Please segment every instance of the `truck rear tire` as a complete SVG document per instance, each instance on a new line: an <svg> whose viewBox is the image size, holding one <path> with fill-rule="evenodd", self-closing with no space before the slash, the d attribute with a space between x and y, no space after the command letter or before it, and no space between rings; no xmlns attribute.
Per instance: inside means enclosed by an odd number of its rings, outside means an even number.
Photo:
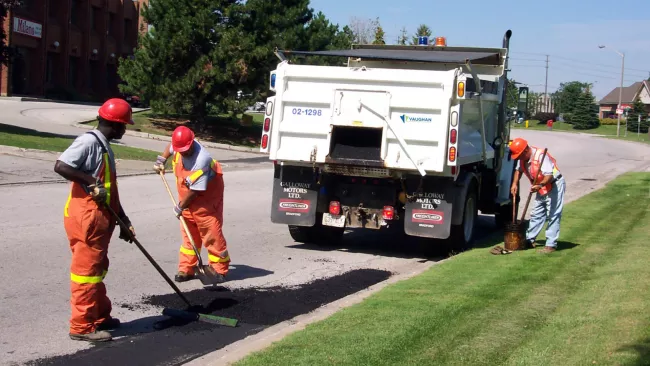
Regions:
<svg viewBox="0 0 650 366"><path fill-rule="evenodd" d="M329 245L337 245L341 242L345 229L325 226L321 224L322 215L318 214L315 225L311 227L296 226L290 225L288 226L290 235L294 241L306 244Z"/></svg>
<svg viewBox="0 0 650 366"><path fill-rule="evenodd" d="M463 219L461 225L452 225L450 238L452 241L451 245L454 250L458 251L462 251L470 248L475 236L475 229L478 217L478 196L475 182L470 185L470 186L465 199L463 213Z"/></svg>

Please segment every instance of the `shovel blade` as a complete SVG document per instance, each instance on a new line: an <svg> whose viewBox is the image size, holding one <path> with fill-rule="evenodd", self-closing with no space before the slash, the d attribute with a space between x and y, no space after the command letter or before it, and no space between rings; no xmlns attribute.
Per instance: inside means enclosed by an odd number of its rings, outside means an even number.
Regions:
<svg viewBox="0 0 650 366"><path fill-rule="evenodd" d="M196 275L203 285L216 285L225 282L225 280L222 275L215 273L212 268L207 265L198 268Z"/></svg>

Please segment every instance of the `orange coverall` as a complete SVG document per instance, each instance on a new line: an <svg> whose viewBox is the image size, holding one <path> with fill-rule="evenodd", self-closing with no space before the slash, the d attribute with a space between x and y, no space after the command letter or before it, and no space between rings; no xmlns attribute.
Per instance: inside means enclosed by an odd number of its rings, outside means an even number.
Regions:
<svg viewBox="0 0 650 366"><path fill-rule="evenodd" d="M80 334L92 332L101 323L109 319L112 308L103 280L108 270L109 262L107 255L109 243L116 225L116 221L105 207L99 206L84 189L80 184L72 182L71 189L64 211L64 225L72 253L71 268L71 298L70 302L72 311L70 322L70 333ZM102 165L99 170L98 178L103 182L107 192L106 201L115 212L119 212L120 205L115 171L111 167L108 153L104 151Z"/></svg>
<svg viewBox="0 0 650 366"><path fill-rule="evenodd" d="M223 203L224 185L222 168L218 162L213 159L210 167L216 174L208 183L207 190L197 192L198 194L182 214L199 252L204 245L208 250L209 263L216 272L225 276L229 268L230 259L225 238L222 231L223 217ZM179 200L183 200L191 189L186 184L186 178L189 178L191 184L204 174L208 173L201 170L191 171L184 168L180 153L175 152L172 161L172 165L176 179ZM194 275L194 267L199 262L181 223L180 229L182 234L183 242L180 248L179 259L179 270L190 275Z"/></svg>

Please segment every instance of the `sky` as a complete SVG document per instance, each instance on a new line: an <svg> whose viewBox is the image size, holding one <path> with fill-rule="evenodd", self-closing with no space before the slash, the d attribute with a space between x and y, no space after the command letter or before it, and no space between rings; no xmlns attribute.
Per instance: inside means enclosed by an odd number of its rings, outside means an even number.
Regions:
<svg viewBox="0 0 650 366"><path fill-rule="evenodd" d="M321 11L334 23L342 27L349 24L351 18L378 19L386 34L386 43L395 43L403 26L411 37L420 23L428 25L434 36L446 36L448 46L501 47L504 34L509 28L512 32L510 43L511 56L509 77L528 85L532 91L544 92L546 73L546 58L548 54L548 93L555 92L563 82L578 81L592 83L594 96L599 100L620 84L622 58L615 51L625 54L624 86L647 79L650 75L650 0L619 0L615 1L595 0L555 0L531 1L475 0L453 1L415 0L311 0L311 6L316 12ZM600 50L599 45L607 46Z"/></svg>

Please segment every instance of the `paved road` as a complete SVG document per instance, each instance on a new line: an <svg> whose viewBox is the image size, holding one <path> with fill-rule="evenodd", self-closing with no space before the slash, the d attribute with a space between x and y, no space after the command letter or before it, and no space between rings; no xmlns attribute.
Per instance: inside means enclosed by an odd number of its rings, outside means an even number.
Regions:
<svg viewBox="0 0 650 366"><path fill-rule="evenodd" d="M117 335L122 337L109 346L91 348L86 343L70 341L66 333L69 314L69 252L61 217L68 190L68 184L56 184L0 186L0 230L5 238L0 244L3 260L0 264L0 281L5 284L0 299L2 314L0 318L0 359L9 364L36 360L41 364L134 364L176 364L219 349L231 342L383 280L390 272L398 273L427 265L427 261L435 261L416 245L402 245L390 237L347 235L342 247L329 249L297 245L290 239L285 226L271 224L269 217L272 172L268 163L261 161L258 155L213 149L218 159L231 161L226 165L225 231L233 261L231 280L222 291L211 293L202 290L198 281L180 285L193 301L221 314L238 318L242 322L240 328L231 329L193 324L151 332L163 306L180 307L176 297L135 246L119 241L116 233L110 249L111 267L106 280L115 315L127 324ZM541 146L549 146L568 182L567 200L572 200L597 188L616 175L629 170L646 170L650 161L650 147L584 135L525 131L513 131ZM157 176L124 177L120 181L121 198L142 243L168 274L175 274L179 243L179 224L171 215L169 197ZM0 101L4 122L49 132L77 135L84 131L68 125L71 119L85 120L94 116L95 108L55 104ZM122 142L131 146L159 149L165 142L130 137ZM0 159L0 168L27 175L19 160ZM482 232L490 231L492 223L488 216L481 219Z"/></svg>
<svg viewBox="0 0 650 366"><path fill-rule="evenodd" d="M111 267L106 280L115 315L128 324L117 335L125 336L107 346L91 348L86 343L70 341L66 333L69 314L69 250L62 224L62 211L68 188L67 184L56 184L0 187L0 231L5 239L1 241L0 281L4 286L0 299L2 314L0 318L0 358L5 363L23 363L34 359L40 364L130 364L177 364L213 351L215 358L223 346L282 321L385 279L388 271L397 273L427 265L426 261L436 261L415 245L400 245L392 238L348 234L342 247L329 249L297 245L290 239L285 226L270 224L271 169L267 164L256 161L241 161L238 169L226 168L225 231L233 261L232 279L221 292L202 292L200 282L194 281L179 286L196 302L217 313L238 318L241 322L241 328L233 329L193 324L151 332L162 306L180 307L176 297L135 246L119 241L116 233L109 252ZM515 131L542 146L549 146L568 181L567 199L572 200L599 187L607 180L627 170L646 170L650 162L650 146L628 143L582 135L528 131ZM124 206L132 220L142 243L168 274L175 274L179 243L179 223L172 217L168 195L157 176L139 176L120 179L120 188ZM489 218L482 218L482 233L490 230L492 224Z"/></svg>
<svg viewBox="0 0 650 366"><path fill-rule="evenodd" d="M45 102L22 102L8 99L0 100L0 109L2 116L0 123L18 126L33 129L38 131L58 134L71 137L75 137L87 131L72 125L75 123L86 121L96 118L98 107L81 105ZM164 141L125 135L118 143L129 146L158 151L164 149L168 142ZM259 154L208 148L214 157L220 160L256 157Z"/></svg>

